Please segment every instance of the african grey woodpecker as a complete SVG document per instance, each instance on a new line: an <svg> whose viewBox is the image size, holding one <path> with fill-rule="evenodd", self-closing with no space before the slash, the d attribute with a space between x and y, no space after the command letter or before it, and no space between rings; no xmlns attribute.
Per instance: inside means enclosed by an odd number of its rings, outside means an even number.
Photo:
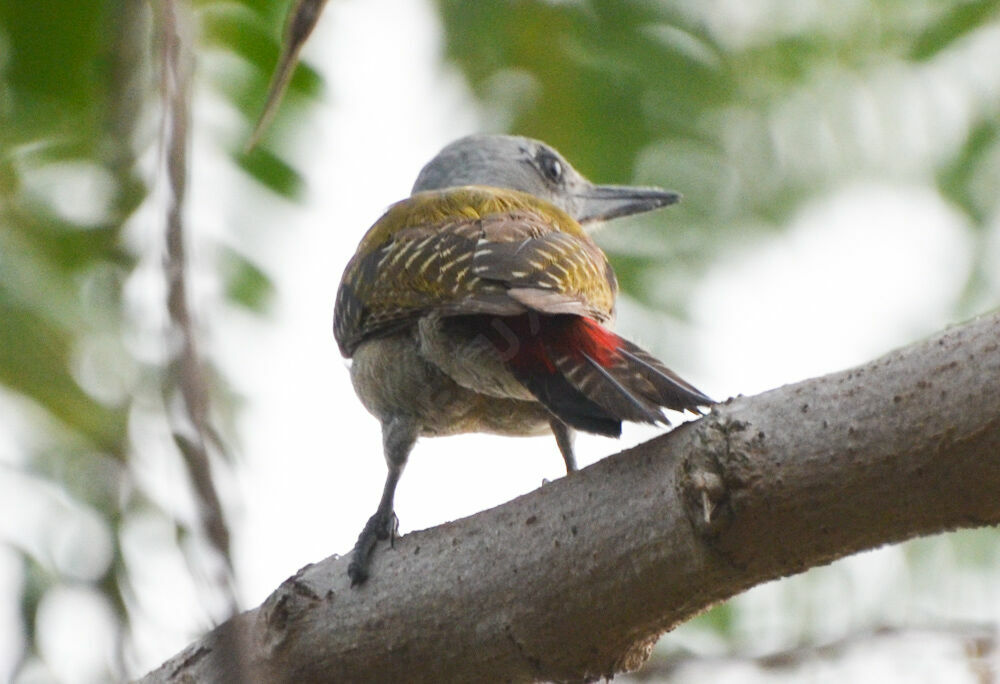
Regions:
<svg viewBox="0 0 1000 684"><path fill-rule="evenodd" d="M350 376L361 402L381 423L388 473L379 505L358 538L348 572L353 585L366 581L376 541L395 534L394 492L417 437L483 432L507 435L535 435L552 431L569 473L576 469L572 446L574 429L619 437L622 421L667 422L661 408L696 412L713 401L637 346L610 332L617 291L616 277L606 257L584 229L604 220L649 211L675 203L680 196L657 188L593 185L551 147L537 140L504 135L473 135L449 144L421 170L410 197L395 204L369 229L345 270L335 303L334 332L342 354L351 359Z"/></svg>

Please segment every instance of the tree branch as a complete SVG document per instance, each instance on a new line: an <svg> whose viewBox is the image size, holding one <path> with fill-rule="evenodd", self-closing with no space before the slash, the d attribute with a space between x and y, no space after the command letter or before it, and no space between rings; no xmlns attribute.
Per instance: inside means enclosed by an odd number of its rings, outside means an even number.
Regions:
<svg viewBox="0 0 1000 684"><path fill-rule="evenodd" d="M283 583L259 608L240 614L174 657L142 681L225 681L232 670L219 643L236 635L244 642L245 670L261 681L324 681L583 680L639 667L660 633L746 588L879 545L956 528L998 524L1000 512L1000 313L993 313L857 368L721 404L708 416L493 509L405 537L375 554L372 580L351 590L346 573L348 558L332 557L304 568Z"/></svg>

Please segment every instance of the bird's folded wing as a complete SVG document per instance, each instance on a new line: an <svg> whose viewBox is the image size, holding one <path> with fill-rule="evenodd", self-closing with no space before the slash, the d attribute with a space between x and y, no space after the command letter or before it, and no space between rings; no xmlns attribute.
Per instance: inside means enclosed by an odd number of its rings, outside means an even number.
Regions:
<svg viewBox="0 0 1000 684"><path fill-rule="evenodd" d="M342 352L349 357L358 344L369 337L387 334L434 310L445 316L474 314L515 315L531 310L552 314L567 313L585 315L604 322L611 316L617 286L613 272L600 248L573 223L573 234L564 230L559 215L554 219L541 208L521 207L495 214L462 216L433 224L397 227L380 242L366 238L368 249L355 255L347 267L337 297L334 328ZM377 222L369 236L380 226Z"/></svg>

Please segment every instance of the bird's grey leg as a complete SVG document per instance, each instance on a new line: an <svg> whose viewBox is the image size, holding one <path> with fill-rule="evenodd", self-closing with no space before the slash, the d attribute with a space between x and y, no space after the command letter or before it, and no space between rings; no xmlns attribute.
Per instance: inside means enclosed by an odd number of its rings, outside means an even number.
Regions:
<svg viewBox="0 0 1000 684"><path fill-rule="evenodd" d="M557 418L553 417L550 422L551 428L554 434L557 444L566 466L567 474L574 472L578 469L573 449L573 443L575 431L562 421Z"/></svg>
<svg viewBox="0 0 1000 684"><path fill-rule="evenodd" d="M393 509L394 494L409 454L415 444L419 431L418 425L413 419L406 417L394 417L383 423L383 445L388 471L381 499L377 511L367 522L355 545L348 571L352 587L361 584L368 578L371 555L377 540L388 539L392 542L399 524Z"/></svg>

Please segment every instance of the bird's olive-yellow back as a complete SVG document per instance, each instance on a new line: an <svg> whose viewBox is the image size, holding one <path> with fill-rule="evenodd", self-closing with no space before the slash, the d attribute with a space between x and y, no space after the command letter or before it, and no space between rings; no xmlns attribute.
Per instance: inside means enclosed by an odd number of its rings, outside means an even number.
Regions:
<svg viewBox="0 0 1000 684"><path fill-rule="evenodd" d="M522 192L479 186L469 186L417 193L393 206L370 228L347 267L336 300L334 332L343 354L349 357L363 340L402 328L431 311L446 316L469 314L517 315L533 309L543 313L575 313L603 322L611 317L618 285L605 255L572 217L546 201Z"/></svg>

